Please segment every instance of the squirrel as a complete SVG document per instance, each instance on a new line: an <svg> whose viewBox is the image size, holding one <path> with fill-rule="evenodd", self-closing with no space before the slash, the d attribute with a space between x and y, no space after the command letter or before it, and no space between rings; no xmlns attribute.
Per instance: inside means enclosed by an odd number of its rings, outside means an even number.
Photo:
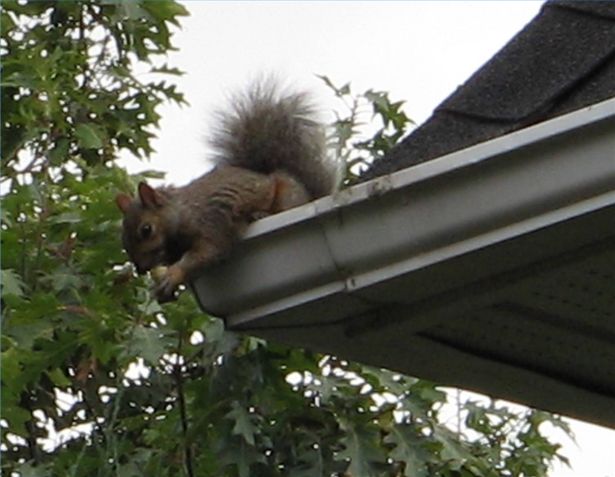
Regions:
<svg viewBox="0 0 615 477"><path fill-rule="evenodd" d="M214 169L184 186L154 188L144 182L139 183L136 198L124 193L117 194L116 202L123 215L123 246L140 275L160 266L166 266L154 291L157 299L161 303L174 300L179 286L193 280L200 270L228 255L247 224L260 218L292 208L333 192L339 183L339 165L326 155L324 127L315 119L316 111L307 94L281 92L276 82L256 82L245 93L234 97L230 109L216 113L216 124L210 141L213 148Z"/></svg>

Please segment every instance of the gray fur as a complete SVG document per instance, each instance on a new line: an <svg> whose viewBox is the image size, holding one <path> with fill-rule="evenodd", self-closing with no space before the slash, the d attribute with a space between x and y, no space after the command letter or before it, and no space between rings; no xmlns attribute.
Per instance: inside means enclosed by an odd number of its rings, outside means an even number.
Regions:
<svg viewBox="0 0 615 477"><path fill-rule="evenodd" d="M316 120L316 111L307 94L282 92L274 80L262 80L254 83L246 93L234 97L229 108L216 113L216 127L211 136L210 142L215 151L213 159L216 163L241 167L265 173L282 170L296 177L307 189L314 198L332 193L339 184L340 167L326 155L324 127Z"/></svg>

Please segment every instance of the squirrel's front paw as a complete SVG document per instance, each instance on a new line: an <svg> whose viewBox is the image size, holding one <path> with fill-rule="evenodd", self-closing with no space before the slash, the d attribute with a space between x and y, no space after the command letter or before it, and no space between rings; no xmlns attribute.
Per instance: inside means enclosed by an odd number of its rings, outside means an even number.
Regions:
<svg viewBox="0 0 615 477"><path fill-rule="evenodd" d="M185 275L182 269L176 265L172 265L166 269L166 271L155 288L154 292L159 303L164 303L176 300L176 291L181 284L185 282Z"/></svg>

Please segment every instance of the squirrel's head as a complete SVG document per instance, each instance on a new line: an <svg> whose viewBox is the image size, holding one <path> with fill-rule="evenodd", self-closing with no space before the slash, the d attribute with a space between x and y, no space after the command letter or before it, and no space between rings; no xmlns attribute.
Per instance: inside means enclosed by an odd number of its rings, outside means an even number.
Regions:
<svg viewBox="0 0 615 477"><path fill-rule="evenodd" d="M156 266L167 264L167 232L164 220L164 209L168 200L166 196L144 182L140 182L138 186L138 197L134 198L127 194L117 194L116 202L123 215L123 232L122 237L123 245L139 274L144 273Z"/></svg>

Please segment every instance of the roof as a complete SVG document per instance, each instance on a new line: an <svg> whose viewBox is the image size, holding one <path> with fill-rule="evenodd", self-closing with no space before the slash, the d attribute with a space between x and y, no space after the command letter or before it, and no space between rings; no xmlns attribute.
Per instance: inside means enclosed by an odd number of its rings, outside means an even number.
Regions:
<svg viewBox="0 0 615 477"><path fill-rule="evenodd" d="M362 176L363 181L411 166L601 101L615 96L615 1L549 1L544 4L538 15L493 57L435 109L433 115L414 131L385 157L377 162Z"/></svg>
<svg viewBox="0 0 615 477"><path fill-rule="evenodd" d="M551 2L544 5L539 15L435 111L432 117L368 172L362 184L252 224L232 258L206 271L192 285L202 308L223 317L228 328L374 365L542 408L615 428L615 228L615 2Z"/></svg>
<svg viewBox="0 0 615 477"><path fill-rule="evenodd" d="M210 268L192 283L202 309L224 318L227 328L284 343L314 350L561 413L615 428L615 133L615 98L368 182L252 224L231 259ZM583 157L584 167L578 167L578 157Z"/></svg>

